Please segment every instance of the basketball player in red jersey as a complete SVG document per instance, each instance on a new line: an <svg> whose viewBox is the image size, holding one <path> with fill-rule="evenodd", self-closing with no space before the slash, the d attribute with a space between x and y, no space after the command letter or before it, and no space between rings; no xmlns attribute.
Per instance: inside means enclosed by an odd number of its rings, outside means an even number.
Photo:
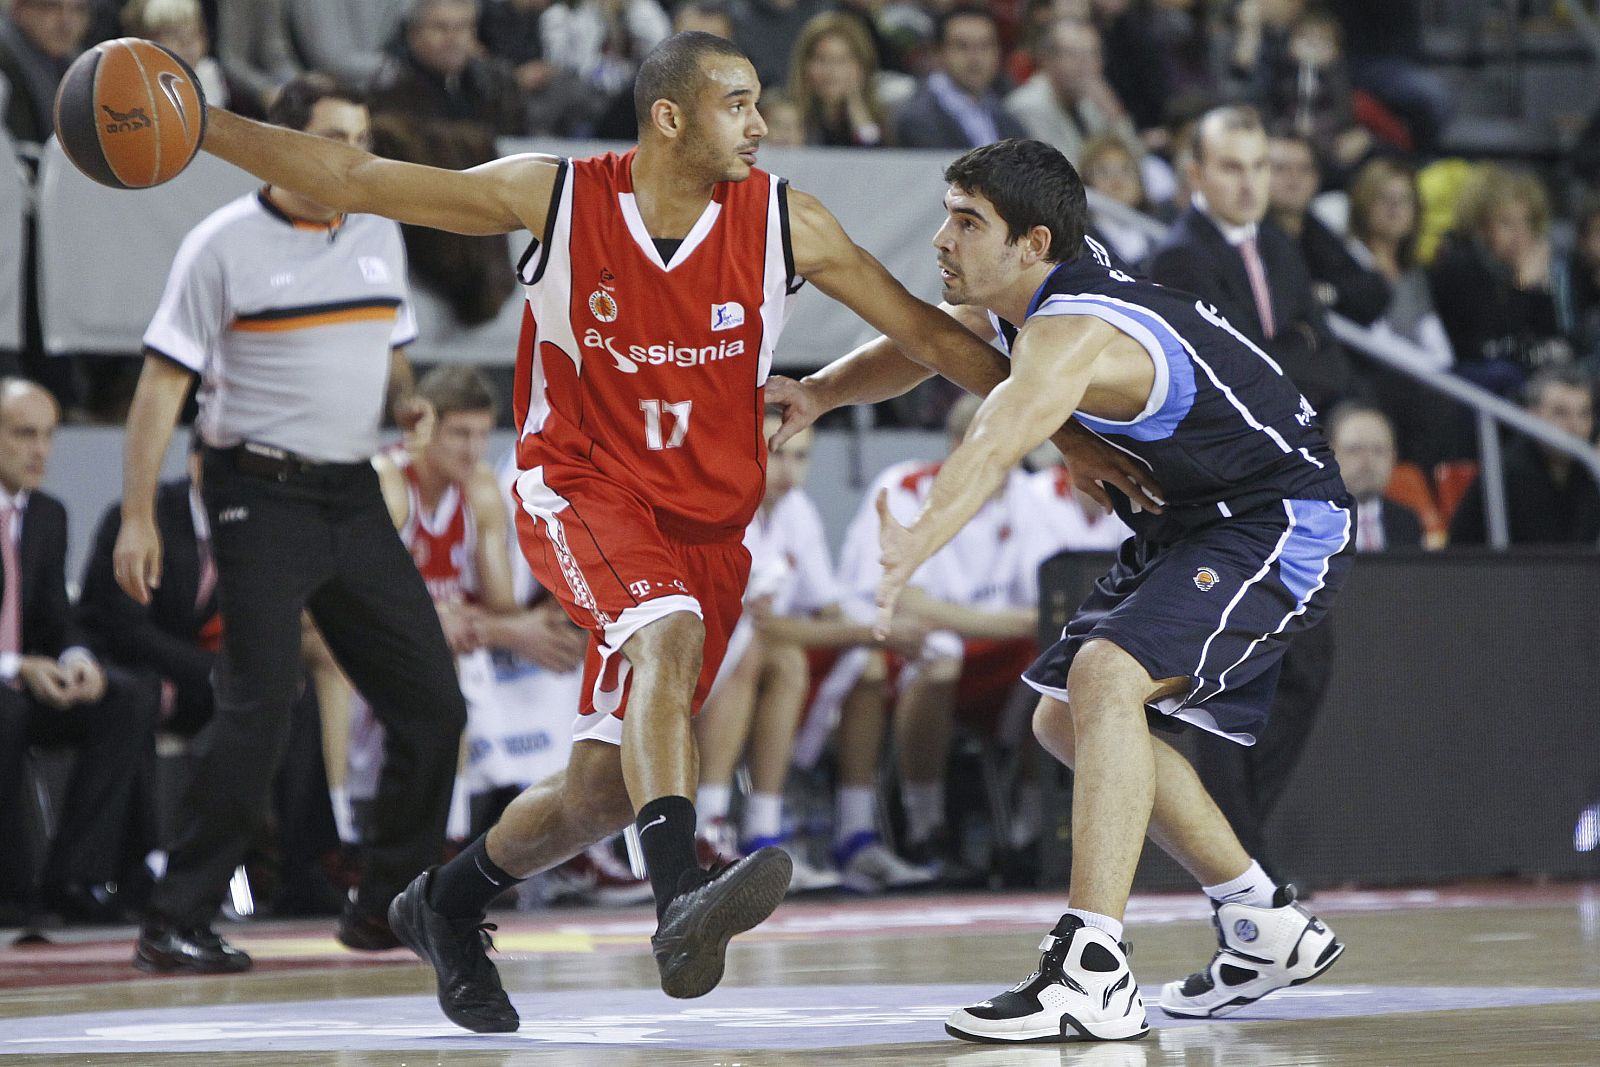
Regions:
<svg viewBox="0 0 1600 1067"><path fill-rule="evenodd" d="M936 372L981 395L1006 377L1002 358L947 315L910 295L817 201L754 167L765 125L757 109L760 86L749 60L725 39L692 32L672 36L646 56L635 84L640 144L624 156L572 161L523 154L459 173L380 159L360 150L209 110L205 149L271 183L345 212L365 212L469 235L527 230L539 238L520 267L530 303L518 360L519 539L536 575L592 634L585 710L568 769L517 798L493 828L448 865L419 877L390 908L396 933L436 968L440 1004L453 1022L476 1031L515 1030L518 1019L482 946L486 903L519 878L548 868L635 819L661 917L653 945L665 992L682 998L703 995L720 981L728 938L762 921L783 898L791 865L781 850L763 849L714 875L698 868L694 848L697 757L689 719L715 672L738 611L748 560L739 539L763 493L762 389L790 290L803 279L847 306L916 359L862 362L859 401L896 395ZM1127 467L1106 456L1103 478L1132 487Z"/></svg>

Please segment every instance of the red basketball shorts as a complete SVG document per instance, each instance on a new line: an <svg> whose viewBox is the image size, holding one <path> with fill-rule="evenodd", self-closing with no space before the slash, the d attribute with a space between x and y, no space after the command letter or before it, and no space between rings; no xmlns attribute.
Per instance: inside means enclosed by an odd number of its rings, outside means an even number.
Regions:
<svg viewBox="0 0 1600 1067"><path fill-rule="evenodd" d="M536 579L560 601L571 619L590 633L576 736L619 743L632 669L620 649L641 628L677 611L698 615L706 628L701 669L691 706L696 713L710 690L740 614L752 558L739 539L705 544L685 543L662 534L651 506L632 490L589 469L555 471L548 466L522 472L515 485L517 541Z"/></svg>

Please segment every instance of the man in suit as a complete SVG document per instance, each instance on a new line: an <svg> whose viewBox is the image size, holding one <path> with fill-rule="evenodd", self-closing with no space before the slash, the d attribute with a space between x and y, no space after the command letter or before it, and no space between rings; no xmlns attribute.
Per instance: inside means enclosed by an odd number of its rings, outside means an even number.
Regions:
<svg viewBox="0 0 1600 1067"><path fill-rule="evenodd" d="M90 21L90 0L14 0L8 13L0 17L0 73L9 81L11 89L4 114L6 127L16 142L38 145L47 140L54 129L51 115L56 87L71 61L79 52Z"/></svg>
<svg viewBox="0 0 1600 1067"><path fill-rule="evenodd" d="M1387 416L1376 407L1354 402L1339 405L1328 421L1330 442L1348 489L1357 501L1356 551L1363 552L1421 548L1423 544L1422 522L1416 513L1404 504L1383 498L1395 465L1396 445L1393 427Z"/></svg>
<svg viewBox="0 0 1600 1067"><path fill-rule="evenodd" d="M137 772L150 747L155 713L154 700L122 675L108 674L81 639L69 606L64 570L68 519L60 501L38 490L46 471L59 412L53 397L39 386L19 378L0 379L0 643L0 840L9 843L0 853L0 887L31 905L32 856L10 844L28 841L20 815L26 810L24 760L30 745L70 745L79 750L56 832L42 873L43 903L70 919L105 921L121 918L117 886L125 853L126 831Z"/></svg>
<svg viewBox="0 0 1600 1067"><path fill-rule="evenodd" d="M1268 216L1270 174L1267 137L1258 112L1245 106L1224 106L1208 111L1197 123L1188 178L1194 193L1192 205L1176 222L1151 259L1150 276L1155 282L1189 291L1214 306L1245 337L1272 358L1297 385L1314 409L1328 409L1347 395L1351 382L1350 362L1328 330L1322 307L1314 293L1305 262L1295 243Z"/></svg>
<svg viewBox="0 0 1600 1067"><path fill-rule="evenodd" d="M148 673L159 679L161 727L165 731L193 737L214 711L211 672L222 640L215 564L211 556L209 526L199 492L199 452L189 455L189 476L163 483L157 493L156 518L165 549L162 584L153 591L150 605L139 605L115 583L112 552L120 526L120 508L113 504L102 519L84 577L77 614L94 647L107 660L131 672Z"/></svg>
<svg viewBox="0 0 1600 1067"><path fill-rule="evenodd" d="M958 6L947 11L939 18L937 42L938 69L929 75L922 89L902 106L896 118L897 144L906 147L945 148L972 148L1008 138L1029 136L1019 121L1004 110L995 89L1002 58L998 24L994 13L983 6Z"/></svg>

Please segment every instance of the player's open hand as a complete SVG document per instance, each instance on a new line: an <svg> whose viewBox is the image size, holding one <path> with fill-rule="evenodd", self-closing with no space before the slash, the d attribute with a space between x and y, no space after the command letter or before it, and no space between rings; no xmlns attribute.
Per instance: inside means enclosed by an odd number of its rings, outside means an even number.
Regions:
<svg viewBox="0 0 1600 1067"><path fill-rule="evenodd" d="M874 637L880 642L889 640L894 630L894 612L899 599L913 574L923 561L915 547L915 540L910 530L896 520L889 507L887 490L880 490L876 503L880 524L879 536L882 571L875 598L877 613L873 629Z"/></svg>
<svg viewBox="0 0 1600 1067"><path fill-rule="evenodd" d="M1133 457L1116 449L1074 425L1069 425L1050 438L1065 458L1075 486L1090 497L1107 512L1115 510L1106 486L1113 486L1126 495L1136 511L1141 510L1159 514L1163 509L1162 490L1155 482L1149 470Z"/></svg>
<svg viewBox="0 0 1600 1067"><path fill-rule="evenodd" d="M768 443L769 451L775 451L795 435L808 427L827 410L814 386L780 375L772 375L768 380L765 389L765 402L782 410L782 422Z"/></svg>
<svg viewBox="0 0 1600 1067"><path fill-rule="evenodd" d="M149 605L152 590L159 587L162 567L162 550L160 537L153 519L123 521L113 549L114 576L119 586L134 600L141 605Z"/></svg>

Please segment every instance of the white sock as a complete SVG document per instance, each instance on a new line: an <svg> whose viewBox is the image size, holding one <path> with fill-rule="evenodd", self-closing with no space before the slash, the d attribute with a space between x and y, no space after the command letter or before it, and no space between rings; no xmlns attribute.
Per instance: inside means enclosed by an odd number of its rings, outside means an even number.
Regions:
<svg viewBox="0 0 1600 1067"><path fill-rule="evenodd" d="M856 835L863 832L878 833L877 816L876 789L872 786L848 786L839 788L836 800L837 813L835 831L835 842L842 845Z"/></svg>
<svg viewBox="0 0 1600 1067"><path fill-rule="evenodd" d="M730 808L732 788L730 784L703 784L698 788L696 800L697 829L703 830L713 821L726 818Z"/></svg>
<svg viewBox="0 0 1600 1067"><path fill-rule="evenodd" d="M1272 908L1274 895L1277 887L1258 862L1252 861L1251 865L1242 875L1221 884L1202 887L1205 894L1217 903L1236 903L1259 908Z"/></svg>
<svg viewBox="0 0 1600 1067"><path fill-rule="evenodd" d="M921 782L907 782L902 783L902 795L907 821L908 840L914 842L925 841L945 824L945 790L943 781Z"/></svg>
<svg viewBox="0 0 1600 1067"><path fill-rule="evenodd" d="M358 843L360 837L355 825L352 807L347 787L340 786L331 788L329 793L331 806L338 836L342 843Z"/></svg>
<svg viewBox="0 0 1600 1067"><path fill-rule="evenodd" d="M1068 908L1065 913L1079 918L1085 926L1100 930L1108 934L1116 941L1121 942L1124 926L1123 922L1106 915L1092 912L1081 909Z"/></svg>
<svg viewBox="0 0 1600 1067"><path fill-rule="evenodd" d="M748 796L744 812L744 839L778 838L782 831L782 807L783 799L781 794L753 792Z"/></svg>

